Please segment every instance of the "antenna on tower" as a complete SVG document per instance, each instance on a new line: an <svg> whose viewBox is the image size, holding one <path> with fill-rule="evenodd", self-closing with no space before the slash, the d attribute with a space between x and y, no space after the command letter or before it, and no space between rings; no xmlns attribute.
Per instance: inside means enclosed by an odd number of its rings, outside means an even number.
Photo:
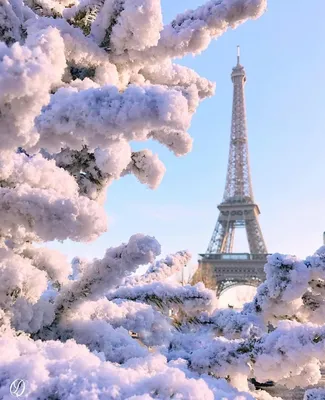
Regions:
<svg viewBox="0 0 325 400"><path fill-rule="evenodd" d="M241 46L237 45L237 65L241 64L240 63L240 47Z"/></svg>

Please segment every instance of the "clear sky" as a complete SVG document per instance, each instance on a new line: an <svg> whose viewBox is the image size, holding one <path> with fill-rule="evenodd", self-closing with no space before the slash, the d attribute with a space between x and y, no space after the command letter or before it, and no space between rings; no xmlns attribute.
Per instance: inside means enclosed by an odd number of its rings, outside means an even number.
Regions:
<svg viewBox="0 0 325 400"><path fill-rule="evenodd" d="M217 83L216 95L202 103L194 117L190 132L194 139L193 152L178 159L159 144L140 144L157 151L168 170L158 190L151 191L131 177L122 178L109 188L105 208L110 217L110 230L95 242L87 245L68 242L61 246L54 245L70 256L101 257L106 248L126 241L134 233L141 232L155 236L162 245L164 254L187 248L192 252L194 267L198 253L205 252L218 216L217 204L221 201L225 183L229 141L232 99L231 69L236 63L236 45L241 45L241 62L245 67L247 75L246 96L250 160L255 199L261 210L260 223L269 252L283 252L303 257L310 254L322 244L322 234L325 229L325 49L324 0L304 1L300 0L269 0L268 12L258 20L247 23L212 42L208 50L196 57L188 57L178 62L194 69L200 74ZM165 22L169 21L178 13L202 5L202 0L162 0ZM241 231L234 250L244 251L248 248Z"/></svg>

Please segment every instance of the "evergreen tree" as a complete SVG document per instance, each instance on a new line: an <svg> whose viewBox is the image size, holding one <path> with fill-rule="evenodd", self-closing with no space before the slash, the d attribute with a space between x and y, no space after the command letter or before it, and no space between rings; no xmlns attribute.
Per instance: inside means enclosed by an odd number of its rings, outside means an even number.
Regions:
<svg viewBox="0 0 325 400"><path fill-rule="evenodd" d="M239 312L232 309L220 310L214 293L201 284L180 286L169 279L189 262L190 254L184 250L159 261L160 246L156 239L140 234L133 235L127 244L108 249L103 258L90 261L74 258L72 265L59 252L48 249L42 243L55 240L93 241L108 228L103 206L108 186L115 180L132 173L142 183L154 189L159 185L166 169L157 155L148 150L133 151L129 142L153 139L163 144L178 157L191 151L192 140L187 132L191 119L200 101L214 93L214 85L191 70L171 61L191 53L196 55L207 47L210 41L247 20L259 17L266 10L266 0L212 0L198 8L179 15L168 25L163 26L160 0L0 0L0 9L0 371L0 399L11 399L10 384L17 379L23 379L27 384L21 398L43 400L104 399L127 400L172 399L271 399L270 394L255 389L251 382L273 381L291 387L317 384L325 357L324 294L325 248L303 261L277 254L270 257L266 266L267 280L260 286L254 299ZM324 389L306 391L305 400L325 399ZM148 271L140 277L132 275L140 265L148 265Z"/></svg>

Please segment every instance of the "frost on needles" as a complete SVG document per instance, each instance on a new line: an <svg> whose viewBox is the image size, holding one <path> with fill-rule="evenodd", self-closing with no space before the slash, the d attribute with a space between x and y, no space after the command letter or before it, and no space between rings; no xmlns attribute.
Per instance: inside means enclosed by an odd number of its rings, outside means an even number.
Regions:
<svg viewBox="0 0 325 400"><path fill-rule="evenodd" d="M153 238L137 233L119 247L109 248L102 259L88 260L74 259L72 265L59 252L46 248L42 243L54 240L93 241L108 228L103 205L111 182L131 173L142 183L153 189L159 185L166 169L157 155L145 148L135 152L129 142L155 140L178 156L186 155L192 149L192 139L187 131L200 101L214 94L214 84L190 69L173 62L176 58L199 53L227 30L262 15L266 8L266 0L211 0L196 9L185 12L163 26L160 0L0 0L0 6L0 389L0 399L10 400L9 385L16 379L26 380L26 389L21 399L73 400L226 399L231 400L272 399L265 391L256 391L250 380L277 382L290 388L316 385L320 377L320 367L325 361L325 283L325 248L303 261L278 254L269 257L266 267L267 280L260 286L254 299L240 311L219 309L215 294L201 284L180 286L170 278L190 261L190 253L182 251L159 260L160 244ZM324 400L324 389L309 389L304 396L306 400ZM147 272L141 276L132 275L140 265L149 265Z"/></svg>

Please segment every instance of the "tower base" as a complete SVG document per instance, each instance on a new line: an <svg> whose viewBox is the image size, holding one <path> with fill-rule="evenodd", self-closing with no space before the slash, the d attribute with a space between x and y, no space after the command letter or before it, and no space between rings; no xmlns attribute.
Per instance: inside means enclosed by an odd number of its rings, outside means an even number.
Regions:
<svg viewBox="0 0 325 400"><path fill-rule="evenodd" d="M267 261L267 254L232 253L219 253L214 254L200 254L199 265L197 270L193 277L192 284L199 282L203 282L208 289L215 290L218 297L229 288L240 285L245 285L257 287L265 280L264 266Z"/></svg>

